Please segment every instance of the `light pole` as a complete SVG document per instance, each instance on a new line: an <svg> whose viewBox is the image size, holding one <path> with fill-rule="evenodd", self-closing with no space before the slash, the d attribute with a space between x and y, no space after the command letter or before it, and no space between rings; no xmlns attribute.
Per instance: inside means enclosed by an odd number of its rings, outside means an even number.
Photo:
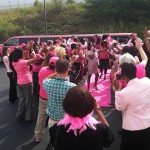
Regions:
<svg viewBox="0 0 150 150"><path fill-rule="evenodd" d="M46 5L45 0L44 1L44 15L45 27L45 35L47 35L47 22L46 9Z"/></svg>
<svg viewBox="0 0 150 150"><path fill-rule="evenodd" d="M46 5L45 0L44 1L44 15L45 27L45 36L47 33L47 24L46 11Z"/></svg>

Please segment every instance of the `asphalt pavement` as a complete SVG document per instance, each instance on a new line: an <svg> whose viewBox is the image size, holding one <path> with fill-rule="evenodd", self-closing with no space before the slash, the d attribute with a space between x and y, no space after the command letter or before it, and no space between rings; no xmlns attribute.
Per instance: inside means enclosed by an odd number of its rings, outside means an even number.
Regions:
<svg viewBox="0 0 150 150"><path fill-rule="evenodd" d="M49 136L48 129L46 126L45 133L45 134L42 139L41 143L37 144L34 140L34 130L36 122L36 120L31 123L27 123L23 121L19 122L17 121L15 116L17 111L18 103L10 103L8 99L8 93L9 83L7 75L5 66L2 64L0 64L0 150L44 150L46 147L49 141ZM104 150L119 150L121 139L121 135L119 134L119 130L121 130L121 113L119 112L114 108L102 108L102 110L106 118L115 137L115 141L113 143L109 148L105 148ZM35 105L36 110L35 113L37 117L38 107L38 101L36 101Z"/></svg>

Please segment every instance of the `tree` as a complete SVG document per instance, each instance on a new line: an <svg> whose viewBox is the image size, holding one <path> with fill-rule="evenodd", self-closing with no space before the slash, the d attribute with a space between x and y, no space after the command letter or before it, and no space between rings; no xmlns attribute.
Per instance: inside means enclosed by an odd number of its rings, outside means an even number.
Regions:
<svg viewBox="0 0 150 150"><path fill-rule="evenodd" d="M67 0L66 4L67 3L71 3L71 4L76 2L73 0Z"/></svg>
<svg viewBox="0 0 150 150"><path fill-rule="evenodd" d="M38 7L40 4L39 0L35 0L34 5L36 7Z"/></svg>

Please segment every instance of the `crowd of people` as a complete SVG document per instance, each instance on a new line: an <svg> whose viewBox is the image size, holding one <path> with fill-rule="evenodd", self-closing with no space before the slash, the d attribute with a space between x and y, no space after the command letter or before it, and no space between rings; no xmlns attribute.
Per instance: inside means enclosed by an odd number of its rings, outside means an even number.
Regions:
<svg viewBox="0 0 150 150"><path fill-rule="evenodd" d="M34 102L35 100L39 101L38 116L34 132L35 134L35 142L41 142L44 131L47 117L50 136L50 141L47 147L47 150L54 148L55 149L62 150L89 149L100 150L110 145L114 141L114 137L104 116L94 97L90 93L91 88L90 84L92 74L95 74L94 89L99 90L97 85L99 77L100 78L106 79L107 70L111 67L110 78L111 85L110 89L111 95L111 107L115 106L117 110L121 111L123 123L122 128L122 137L121 150L132 150L140 148L140 149L149 150L150 148L148 141L150 136L150 94L149 90L150 84L150 31L144 30L144 38L143 42L135 33L131 34L128 40L121 39L115 40L108 35L103 35L103 37L94 36L92 42L87 39L78 39L78 37L73 36L66 40L62 37L61 37L55 41L49 40L45 43L36 43L32 41L18 45L11 53L9 47L4 47L3 52L3 61L7 69L7 75L10 81L9 96L9 101L14 104L18 99L18 110L16 116L17 120L20 121L24 120L29 123L35 119L34 106ZM87 90L80 84L85 74L87 77ZM93 112L99 116L97 121L93 116ZM17 86L19 91L17 94Z"/></svg>

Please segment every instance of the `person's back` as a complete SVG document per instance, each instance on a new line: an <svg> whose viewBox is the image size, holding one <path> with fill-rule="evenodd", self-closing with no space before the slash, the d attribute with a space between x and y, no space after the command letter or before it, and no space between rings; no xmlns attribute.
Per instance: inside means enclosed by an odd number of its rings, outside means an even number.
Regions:
<svg viewBox="0 0 150 150"><path fill-rule="evenodd" d="M69 82L66 77L68 76L68 71L69 63L68 61L63 59L59 59L56 63L56 74L54 78L48 78L43 81L43 87L47 94L48 98L48 102L47 113L50 119L49 118L49 122L51 119L53 123L49 123L49 128L55 121L55 123L61 119L62 119L64 115L64 111L62 106L63 100L67 92L71 87L76 86L76 84Z"/></svg>
<svg viewBox="0 0 150 150"><path fill-rule="evenodd" d="M115 95L115 106L117 110L122 111L122 116L123 120L122 127L122 137L121 150L134 150L138 149L149 150L150 148L149 140L150 134L150 100L149 102L150 94L149 90L150 86L150 81L149 79L145 77L141 79L136 78L136 72L137 68L136 68L135 64L129 63L123 63L121 66L121 71L122 79L126 81L127 85L124 89L120 90L116 90ZM114 86L116 86L114 81Z"/></svg>
<svg viewBox="0 0 150 150"><path fill-rule="evenodd" d="M128 83L127 88L124 88L121 92L123 96L124 94L124 100L126 103L123 108L127 110L124 113L124 117L127 118L123 120L130 120L127 122L126 122L125 127L126 129L126 125L128 129L133 130L140 130L144 128L148 128L150 125L150 100L149 102L150 94L149 90L150 88L150 81L149 79L145 77L146 78L138 79L136 78L132 80L132 81ZM131 119L133 121L130 121ZM135 124L136 121L136 126Z"/></svg>
<svg viewBox="0 0 150 150"><path fill-rule="evenodd" d="M13 65L17 73L17 77L18 79L17 83L20 84L25 84L33 82L32 81L32 76L30 71L30 67L28 66L27 65L27 60L21 59L19 61L14 63L13 61Z"/></svg>
<svg viewBox="0 0 150 150"><path fill-rule="evenodd" d="M68 90L69 89L74 86L75 86L75 84L68 81L67 78L60 77L56 77L53 79L46 79L44 82L44 89L46 90L48 97L48 105L47 112L50 118L56 120L60 120L64 115L64 111L62 107L62 103L65 96Z"/></svg>
<svg viewBox="0 0 150 150"><path fill-rule="evenodd" d="M64 99L63 103L63 107L65 111L65 115L64 116L59 122L49 129L50 135L50 142L53 147L54 145L54 149L63 150L92 150L90 149L97 150L103 150L103 147L107 147L113 142L114 138L113 134L111 132L108 127L106 122L102 119L103 117L102 113L100 117L102 120L102 122L97 121L92 115L93 109L94 111L97 107L96 101L94 98L87 90L80 86L76 86L70 89L69 89Z"/></svg>
<svg viewBox="0 0 150 150"><path fill-rule="evenodd" d="M39 109L37 121L36 126L34 131L35 133L35 142L39 143L40 142L41 142L42 135L44 134L45 125L47 117L46 110L48 104L47 100L48 102L47 94L45 90L43 88L43 84L42 84L44 79L48 77L50 75L55 73L55 69L56 63L59 58L57 57L51 57L49 60L49 66L46 66L44 67L40 70L38 75L39 79L40 90L39 94L40 98L39 101Z"/></svg>
<svg viewBox="0 0 150 150"><path fill-rule="evenodd" d="M43 84L42 84L44 79L50 75L55 73L55 70L48 69L50 68L47 66L44 67L43 66L39 72L39 76L38 74L39 78L40 91L39 95L41 95L39 96L45 99L47 99L47 95L44 89L43 88Z"/></svg>
<svg viewBox="0 0 150 150"><path fill-rule="evenodd" d="M101 123L99 123L95 125L96 129L96 130L91 129L90 127L87 127L87 131L86 129L82 134L77 133L77 136L75 135L73 131L66 132L68 131L69 125L66 127L62 125L57 127L57 124L50 128L50 134L52 139L55 139L56 134L57 130L58 127L59 129L59 134L58 132L59 138L57 142L58 148L58 150L94 150L103 150L103 147L107 147L112 143L113 139L112 133L110 131L107 126ZM54 143L54 141L50 141L53 143Z"/></svg>
<svg viewBox="0 0 150 150"><path fill-rule="evenodd" d="M40 71L43 60L43 58L40 54L36 54L36 59L34 63L32 65L33 69L32 67L32 72L36 73Z"/></svg>
<svg viewBox="0 0 150 150"><path fill-rule="evenodd" d="M20 121L25 119L25 121L30 122L32 122L35 116L34 117L33 108L34 110L33 103L33 92L32 87L33 89L32 82L32 76L30 72L29 67L35 60L35 53L32 48L33 46L31 42L28 45L28 51L31 51L31 58L27 60L24 59L27 57L27 53L20 48L17 48L13 51L12 60L15 71L16 69L17 75L17 80L19 92L19 104L18 111L16 116L17 120L19 120Z"/></svg>

